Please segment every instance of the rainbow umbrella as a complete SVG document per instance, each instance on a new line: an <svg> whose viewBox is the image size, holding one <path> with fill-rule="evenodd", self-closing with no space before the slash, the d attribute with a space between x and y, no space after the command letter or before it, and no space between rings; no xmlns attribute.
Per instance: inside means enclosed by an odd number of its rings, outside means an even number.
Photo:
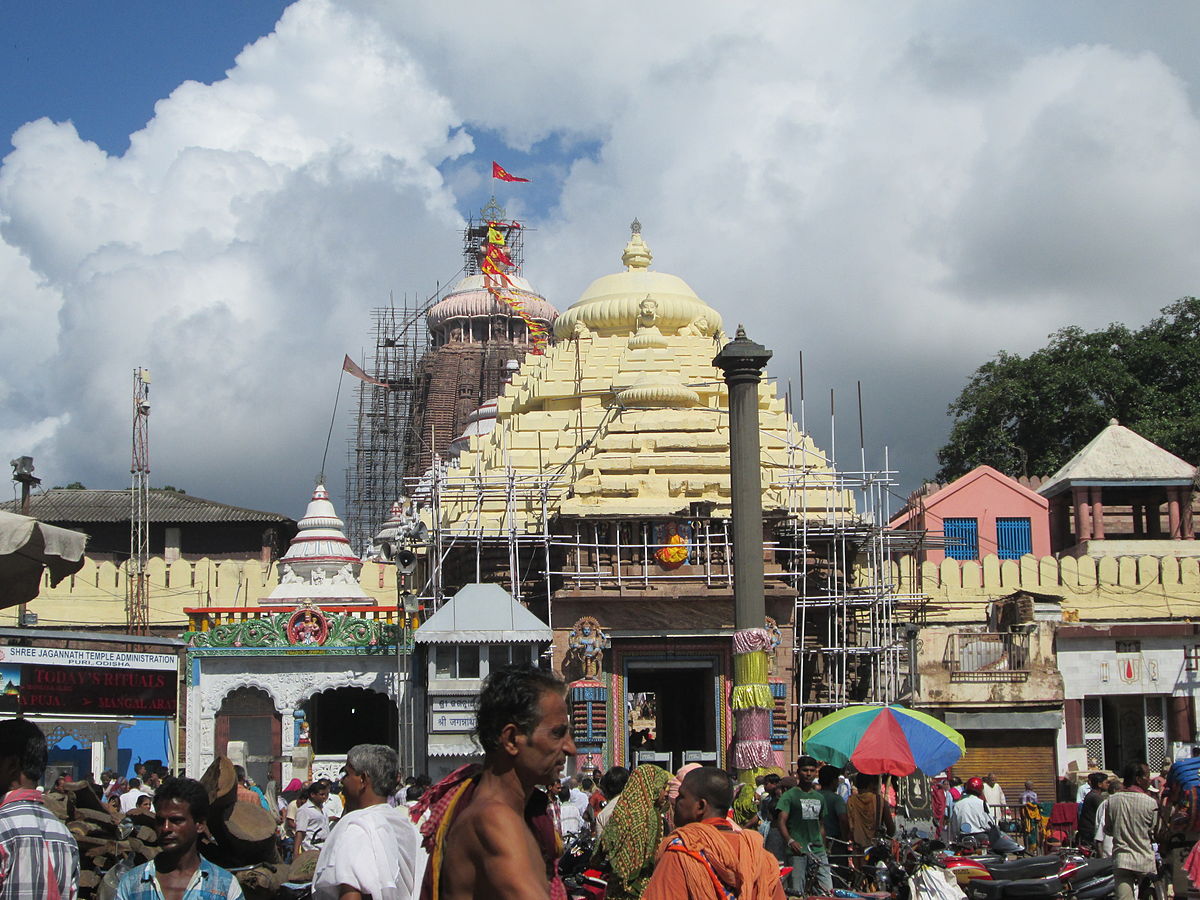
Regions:
<svg viewBox="0 0 1200 900"><path fill-rule="evenodd" d="M892 774L903 776L919 770L928 775L935 774L956 763L965 750L964 738L957 731L926 714L897 705L883 706L860 705L845 708L822 718L805 728L801 734L803 753L839 766L852 765L857 771L869 774Z"/></svg>

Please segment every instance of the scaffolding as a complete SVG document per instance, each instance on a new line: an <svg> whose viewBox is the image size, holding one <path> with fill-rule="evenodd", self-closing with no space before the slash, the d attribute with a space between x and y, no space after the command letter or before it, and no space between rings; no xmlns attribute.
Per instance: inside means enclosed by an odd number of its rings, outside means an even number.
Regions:
<svg viewBox="0 0 1200 900"><path fill-rule="evenodd" d="M355 415L352 421L346 472L346 531L351 544L360 554L370 546L371 539L386 520L392 503L404 494L404 477L408 461L417 451L419 437L412 428L415 379L418 361L428 344L424 315L438 298L437 293L427 301L409 301L407 297L398 308L395 304L371 310L373 345L364 362L364 370L382 385L358 382Z"/></svg>
<svg viewBox="0 0 1200 900"><path fill-rule="evenodd" d="M799 433L787 436L789 459L784 475L788 508L769 511L770 537L764 543L767 596L786 596L794 603L791 696L795 734L813 719L849 704L889 704L909 697L913 626L924 619L924 598L904 591L899 560L919 535L889 530L890 501L897 488L897 473L889 469L844 471L831 468L824 455L814 453ZM431 510L430 566L421 599L427 609L435 609L461 585L471 581L496 581L553 625L553 600L558 592L652 597L667 585L695 596L733 588L731 519L712 515L708 503L692 503L690 514L669 519L687 530L688 559L680 570L666 571L656 563L655 552L670 545L655 539L655 527L670 518L603 515L559 516L552 512L571 489L571 466L529 474L503 471L447 479L446 469L436 468L414 492ZM505 510L501 518L481 514L485 507ZM445 508L459 510L448 526Z"/></svg>
<svg viewBox="0 0 1200 900"><path fill-rule="evenodd" d="M896 472L885 470L835 471L832 481L825 472L815 487L804 468L790 474L799 502L776 532L792 573L790 583L796 591L794 660L796 690L793 702L798 728L835 709L854 704L888 704L903 699L909 694L910 632L905 626L917 624L924 616L923 597L902 591L899 575L899 555L906 550L913 536L886 529ZM855 513L837 517L812 515L807 502L819 489L855 496Z"/></svg>
<svg viewBox="0 0 1200 900"><path fill-rule="evenodd" d="M350 429L346 476L346 531L352 546L361 554L386 520L392 503L416 490L413 482L431 465L438 451L457 436L452 427L453 416L430 415L420 405L439 405L420 395L423 389L447 389L454 393L462 388L455 373L441 371L433 364L426 316L461 276L478 274L490 227L502 234L514 273L522 270L526 227L507 219L507 214L493 196L476 217L469 218L463 232L463 268L428 297L371 309L373 349L367 351L363 370L382 385L359 382L355 413ZM501 392L507 365L522 337L466 348L479 364L470 398L472 408ZM451 404L464 398L450 396ZM436 436L439 447L435 447L431 429Z"/></svg>

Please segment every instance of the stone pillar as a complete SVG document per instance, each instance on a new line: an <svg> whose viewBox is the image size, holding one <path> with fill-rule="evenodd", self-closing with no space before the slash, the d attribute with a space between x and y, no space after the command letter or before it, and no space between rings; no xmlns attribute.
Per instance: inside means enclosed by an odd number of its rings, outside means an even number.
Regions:
<svg viewBox="0 0 1200 900"><path fill-rule="evenodd" d="M1162 538L1161 509L1161 502L1146 503L1146 512L1149 535L1154 538Z"/></svg>
<svg viewBox="0 0 1200 900"><path fill-rule="evenodd" d="M1167 487L1167 497L1169 532L1170 540L1181 540L1181 516L1180 489L1176 487Z"/></svg>
<svg viewBox="0 0 1200 900"><path fill-rule="evenodd" d="M743 328L739 325L736 338L727 344L713 360L714 366L722 368L728 389L729 402L735 617L735 629L762 628L765 620L761 470L759 432L758 391L762 370L772 355L771 351L747 338Z"/></svg>
<svg viewBox="0 0 1200 900"><path fill-rule="evenodd" d="M1181 524L1182 538L1185 540L1195 540L1195 533L1193 521L1192 500L1192 494L1190 490L1186 488L1180 488L1181 514Z"/></svg>
<svg viewBox="0 0 1200 900"><path fill-rule="evenodd" d="M1089 488L1073 487L1072 491L1074 507L1075 535L1076 544L1080 544L1091 538L1091 513L1089 501Z"/></svg>
<svg viewBox="0 0 1200 900"><path fill-rule="evenodd" d="M1146 532L1145 511L1143 504L1134 501L1131 506L1133 534L1137 537L1143 536Z"/></svg>
<svg viewBox="0 0 1200 900"><path fill-rule="evenodd" d="M713 365L723 370L728 392L731 470L733 565L734 569L734 686L731 696L735 726L733 763L743 781L753 784L756 775L774 762L770 741L774 701L769 687L767 652L772 644L765 626L762 493L759 430L759 387L762 371L773 353L748 338L740 324L734 340L726 344L713 360Z"/></svg>
<svg viewBox="0 0 1200 900"><path fill-rule="evenodd" d="M1105 538L1105 533L1103 517L1104 515L1104 507L1102 499L1102 489L1099 487L1090 488L1092 521L1092 539L1101 540Z"/></svg>
<svg viewBox="0 0 1200 900"><path fill-rule="evenodd" d="M1068 509L1071 503L1066 492L1056 495L1050 502L1049 508L1051 520L1052 553L1064 549L1068 544L1070 529Z"/></svg>

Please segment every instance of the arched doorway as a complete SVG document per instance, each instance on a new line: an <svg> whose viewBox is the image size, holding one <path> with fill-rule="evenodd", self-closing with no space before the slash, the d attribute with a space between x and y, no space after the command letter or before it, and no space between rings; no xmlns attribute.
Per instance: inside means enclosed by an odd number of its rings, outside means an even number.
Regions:
<svg viewBox="0 0 1200 900"><path fill-rule="evenodd" d="M226 696L216 716L214 752L218 756L227 754L229 741L244 741L247 745L246 773L261 786L265 786L269 778L279 783L282 721L269 694L260 688L242 686Z"/></svg>
<svg viewBox="0 0 1200 900"><path fill-rule="evenodd" d="M385 694L359 687L346 687L328 690L312 696L303 705L309 727L312 750L315 755L324 756L346 753L353 746L364 742L396 746L398 722L396 704Z"/></svg>

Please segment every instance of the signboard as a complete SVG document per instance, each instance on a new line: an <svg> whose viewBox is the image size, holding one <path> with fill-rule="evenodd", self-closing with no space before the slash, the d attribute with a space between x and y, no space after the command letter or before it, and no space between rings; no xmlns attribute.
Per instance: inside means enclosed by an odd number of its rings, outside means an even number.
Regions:
<svg viewBox="0 0 1200 900"><path fill-rule="evenodd" d="M430 715L430 731L434 733L472 733L476 724L476 717L474 711L467 712L435 713Z"/></svg>
<svg viewBox="0 0 1200 900"><path fill-rule="evenodd" d="M173 655L4 646L0 648L0 712L118 715L174 716L178 697L177 660Z"/></svg>
<svg viewBox="0 0 1200 900"><path fill-rule="evenodd" d="M430 704L431 712L436 713L456 713L467 712L474 713L477 703L475 696L458 696L452 697L438 696L431 698Z"/></svg>

